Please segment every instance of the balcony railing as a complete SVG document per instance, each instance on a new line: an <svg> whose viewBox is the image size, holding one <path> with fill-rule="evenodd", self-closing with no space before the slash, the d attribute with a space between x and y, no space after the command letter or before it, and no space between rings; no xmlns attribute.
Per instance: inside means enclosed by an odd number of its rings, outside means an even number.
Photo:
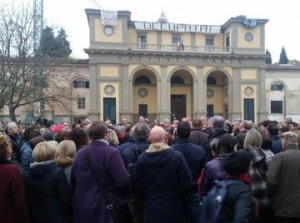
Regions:
<svg viewBox="0 0 300 223"><path fill-rule="evenodd" d="M220 53L224 54L228 54L232 53L232 48L228 47L217 47L209 45L210 46L194 46L178 45L172 44L174 45L167 45L147 44L136 44L134 45L129 45L129 49L131 50L138 51L151 51L170 52L178 52L197 53L207 53L211 54L212 53L216 53L220 54Z"/></svg>

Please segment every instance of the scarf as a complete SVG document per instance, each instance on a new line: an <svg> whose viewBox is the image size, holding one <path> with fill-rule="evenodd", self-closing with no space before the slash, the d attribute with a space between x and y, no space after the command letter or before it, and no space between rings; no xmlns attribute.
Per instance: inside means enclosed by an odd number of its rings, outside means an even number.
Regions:
<svg viewBox="0 0 300 223"><path fill-rule="evenodd" d="M237 179L243 182L251 188L251 179L249 175L250 174L244 173L243 174L237 175L236 176L232 176L233 179Z"/></svg>
<svg viewBox="0 0 300 223"><path fill-rule="evenodd" d="M147 148L146 152L150 153L162 151L168 149L172 148L168 145L169 144L158 142L160 143L154 143L150 144L148 150Z"/></svg>

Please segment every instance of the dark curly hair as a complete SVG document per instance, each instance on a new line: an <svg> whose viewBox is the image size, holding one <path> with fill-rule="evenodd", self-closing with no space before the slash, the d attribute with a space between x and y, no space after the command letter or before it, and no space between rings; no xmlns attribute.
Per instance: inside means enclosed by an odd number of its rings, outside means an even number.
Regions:
<svg viewBox="0 0 300 223"><path fill-rule="evenodd" d="M67 139L70 140L71 140L75 143L77 150L84 146L86 146L88 143L88 136L84 131L83 129L79 128L73 128L67 136Z"/></svg>

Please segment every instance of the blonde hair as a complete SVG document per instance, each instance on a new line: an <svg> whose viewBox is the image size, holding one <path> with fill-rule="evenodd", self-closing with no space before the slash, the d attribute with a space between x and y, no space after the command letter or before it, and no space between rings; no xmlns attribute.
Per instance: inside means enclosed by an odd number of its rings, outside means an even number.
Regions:
<svg viewBox="0 0 300 223"><path fill-rule="evenodd" d="M252 149L257 148L261 148L262 142L262 134L257 130L253 128L249 130L248 130L245 137L244 142L244 148L248 148Z"/></svg>
<svg viewBox="0 0 300 223"><path fill-rule="evenodd" d="M76 146L73 140L63 140L58 144L58 148L55 156L55 160L56 164L62 167L65 167L73 163L76 152Z"/></svg>
<svg viewBox="0 0 300 223"><path fill-rule="evenodd" d="M39 143L34 147L33 154L34 159L38 162L53 160L54 160L56 151L56 147L53 143L49 141L44 141L46 142L41 142Z"/></svg>
<svg viewBox="0 0 300 223"><path fill-rule="evenodd" d="M7 136L5 135L0 135L0 158L2 159L9 160L11 156L11 145L9 140Z"/></svg>
<svg viewBox="0 0 300 223"><path fill-rule="evenodd" d="M119 143L118 137L115 131L111 129L108 128L108 133L107 131L106 139L109 143L112 146L116 147L120 144Z"/></svg>
<svg viewBox="0 0 300 223"><path fill-rule="evenodd" d="M298 140L299 136L296 132L292 131L287 131L289 132L285 132L281 134L281 138L283 138L289 143L298 143Z"/></svg>

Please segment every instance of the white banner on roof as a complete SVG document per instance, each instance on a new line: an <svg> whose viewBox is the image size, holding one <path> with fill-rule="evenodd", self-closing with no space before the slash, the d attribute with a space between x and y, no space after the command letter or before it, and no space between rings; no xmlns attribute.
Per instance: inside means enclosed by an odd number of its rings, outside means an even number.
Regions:
<svg viewBox="0 0 300 223"><path fill-rule="evenodd" d="M101 21L103 25L108 25L115 26L117 25L118 13L117 11L113 10L101 10Z"/></svg>

